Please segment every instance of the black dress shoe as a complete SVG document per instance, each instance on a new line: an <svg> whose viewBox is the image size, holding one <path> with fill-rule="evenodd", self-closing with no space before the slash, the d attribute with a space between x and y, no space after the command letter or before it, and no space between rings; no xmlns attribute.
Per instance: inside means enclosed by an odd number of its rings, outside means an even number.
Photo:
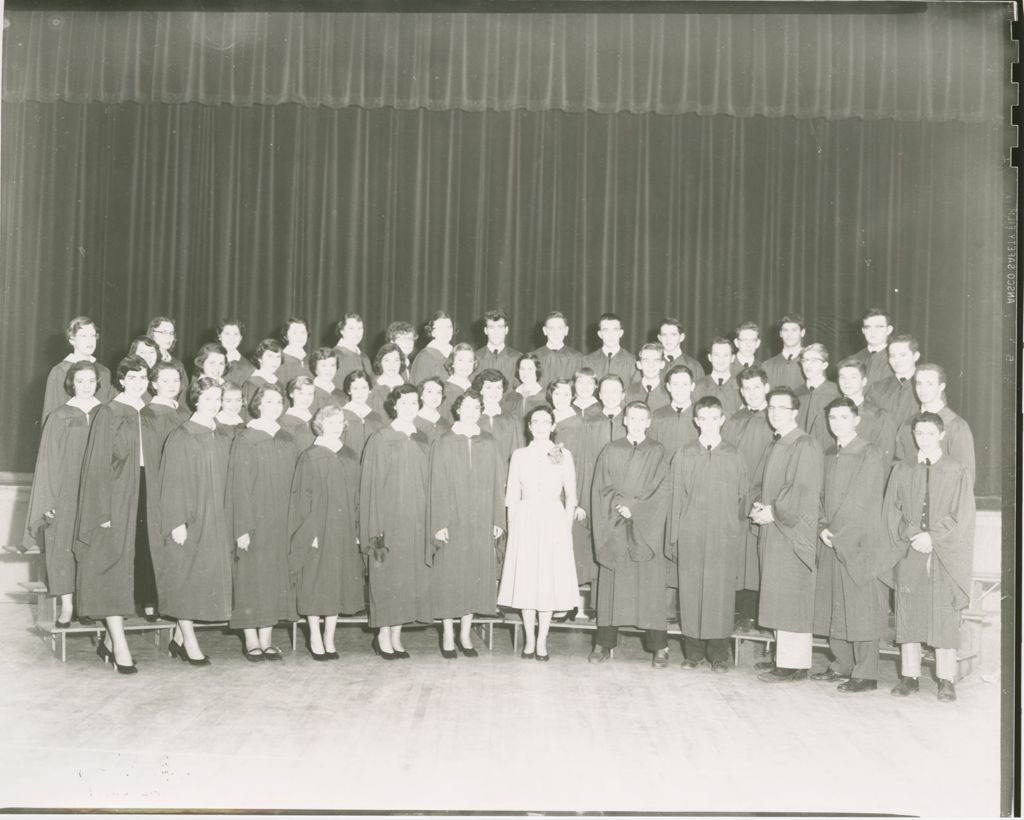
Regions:
<svg viewBox="0 0 1024 820"><path fill-rule="evenodd" d="M901 676L899 682L891 689L890 694L897 697L906 697L919 691L919 682L918 678L914 678Z"/></svg>
<svg viewBox="0 0 1024 820"><path fill-rule="evenodd" d="M684 659L681 663L681 668L685 670L694 670L699 668L708 666L708 662L704 657L698 660L694 659Z"/></svg>
<svg viewBox="0 0 1024 820"><path fill-rule="evenodd" d="M57 629L69 629L71 625L71 619L61 621L63 620L55 620L54 627Z"/></svg>
<svg viewBox="0 0 1024 820"><path fill-rule="evenodd" d="M410 653L404 650L395 650L393 653L396 659L410 659Z"/></svg>
<svg viewBox="0 0 1024 820"><path fill-rule="evenodd" d="M830 667L824 671L810 675L810 679L815 681L830 682L842 681L849 680L851 676L839 674Z"/></svg>
<svg viewBox="0 0 1024 820"><path fill-rule="evenodd" d="M547 662L549 659L549 655L547 654L542 655L538 653L535 656L537 661L542 662Z"/></svg>
<svg viewBox="0 0 1024 820"><path fill-rule="evenodd" d="M743 618L736 621L734 627L734 632L741 634L748 634L754 631L756 625L754 619L750 618Z"/></svg>
<svg viewBox="0 0 1024 820"><path fill-rule="evenodd" d="M730 668L729 662L724 660L717 660L712 663L712 671L719 674L728 672Z"/></svg>
<svg viewBox="0 0 1024 820"><path fill-rule="evenodd" d="M371 645L374 652L385 661L393 661L397 659L397 655L394 651L388 652L384 652L381 648L377 637L374 637Z"/></svg>
<svg viewBox="0 0 1024 820"><path fill-rule="evenodd" d="M447 650L442 647L440 650L441 656L445 659L456 659L458 656L458 651L454 648L450 650Z"/></svg>
<svg viewBox="0 0 1024 820"><path fill-rule="evenodd" d="M872 679L852 678L838 685L837 690L843 692L851 692L853 693L877 690L877 680Z"/></svg>
<svg viewBox="0 0 1024 820"><path fill-rule="evenodd" d="M247 661L256 663L265 661L266 659L261 648L257 647L252 649L243 649L244 655Z"/></svg>
<svg viewBox="0 0 1024 820"><path fill-rule="evenodd" d="M611 658L611 652L609 648L599 645L595 645L593 650L588 654L588 662L594 664L604 663Z"/></svg>
<svg viewBox="0 0 1024 820"><path fill-rule="evenodd" d="M478 651L473 647L464 647L461 643L457 645L457 649L462 652L463 655L470 658L474 658L478 657Z"/></svg>
<svg viewBox="0 0 1024 820"><path fill-rule="evenodd" d="M338 660L340 656L337 651L328 651L330 652L325 652L326 658L329 660Z"/></svg>
<svg viewBox="0 0 1024 820"><path fill-rule="evenodd" d="M152 613L145 613L144 611L143 615L144 619L149 623L155 623L161 620L160 616L154 612Z"/></svg>
<svg viewBox="0 0 1024 820"><path fill-rule="evenodd" d="M939 679L937 697L940 702L953 702L957 700L957 696L953 682L949 680Z"/></svg>
<svg viewBox="0 0 1024 820"><path fill-rule="evenodd" d="M329 660L328 653L324 652L320 653L315 652L311 648L310 652L312 657L314 661L325 662Z"/></svg>
<svg viewBox="0 0 1024 820"><path fill-rule="evenodd" d="M521 658L524 659L531 660L535 658L535 651L526 652L524 648L521 653Z"/></svg>
<svg viewBox="0 0 1024 820"><path fill-rule="evenodd" d="M770 671L775 669L776 665L774 661L760 661L754 664L754 669L757 671Z"/></svg>
<svg viewBox="0 0 1024 820"><path fill-rule="evenodd" d="M793 682L808 679L808 669L799 669L776 667L775 669L761 673L757 678L763 682L772 683Z"/></svg>
<svg viewBox="0 0 1024 820"><path fill-rule="evenodd" d="M669 650L666 648L655 650L652 661L653 668L658 669L664 669L668 667L669 661Z"/></svg>
<svg viewBox="0 0 1024 820"><path fill-rule="evenodd" d="M96 623L95 619L85 616L79 616L77 619L80 624L84 626L88 626L93 625Z"/></svg>

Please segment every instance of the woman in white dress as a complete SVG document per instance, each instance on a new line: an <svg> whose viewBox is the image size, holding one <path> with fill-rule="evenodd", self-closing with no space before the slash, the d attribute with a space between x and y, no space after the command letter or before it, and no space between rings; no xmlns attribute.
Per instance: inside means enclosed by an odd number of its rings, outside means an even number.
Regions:
<svg viewBox="0 0 1024 820"><path fill-rule="evenodd" d="M553 414L548 406L540 406L529 411L525 418L530 444L513 452L507 483L506 504L508 508L509 540L498 596L498 605L522 610L525 638L522 658L548 661L546 642L553 612L568 610L577 605L578 587L572 544L571 529L573 518L584 514L577 504L576 483L572 457L567 449L552 442ZM539 627L535 636L535 624L539 619Z"/></svg>

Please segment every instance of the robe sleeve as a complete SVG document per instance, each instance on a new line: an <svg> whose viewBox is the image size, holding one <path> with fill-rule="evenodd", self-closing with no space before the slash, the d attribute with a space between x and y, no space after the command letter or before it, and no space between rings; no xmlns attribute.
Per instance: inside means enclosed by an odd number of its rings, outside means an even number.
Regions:
<svg viewBox="0 0 1024 820"><path fill-rule="evenodd" d="M429 458L429 466L427 523L428 527L425 549L425 561L428 566L432 566L436 555L444 548L444 543L435 539L435 534L442 529L452 526L452 509L456 501L454 493L455 488L452 473L452 461L455 454L451 441L441 436L430 447Z"/></svg>
<svg viewBox="0 0 1024 820"><path fill-rule="evenodd" d="M160 507L161 535L169 537L172 530L183 523L191 530L195 526L198 507L197 483L192 476L192 466L194 462L194 456L187 433L175 431L167 440L161 460L159 502Z"/></svg>
<svg viewBox="0 0 1024 820"><path fill-rule="evenodd" d="M579 504L579 500L577 492L577 486L576 469L571 452L565 447L562 469L563 477L563 489L565 496L565 505L568 513L571 517Z"/></svg>
<svg viewBox="0 0 1024 820"><path fill-rule="evenodd" d="M792 444L793 451L787 465L785 482L772 502L773 525L793 545L794 553L809 568L814 568L816 559L817 526L822 477L822 458L820 449L814 440L807 437Z"/></svg>
<svg viewBox="0 0 1024 820"><path fill-rule="evenodd" d="M382 498L385 479L388 467L388 445L375 433L367 440L363 454L362 469L360 484L360 548L363 555L368 555L372 548L372 540L384 535L385 528L384 523L388 514L387 499Z"/></svg>
<svg viewBox="0 0 1024 820"><path fill-rule="evenodd" d="M63 385L67 372L57 364L49 372L46 383L40 424L44 425L51 412L65 403L69 398L65 393Z"/></svg>
<svg viewBox="0 0 1024 820"><path fill-rule="evenodd" d="M946 471L939 480L953 482L949 508L941 518L931 523L931 532L934 555L958 587L957 604L959 608L966 606L969 600L973 557L973 537L976 512L972 476L965 470Z"/></svg>
<svg viewBox="0 0 1024 820"><path fill-rule="evenodd" d="M288 516L288 530L290 539L289 564L291 570L294 575L304 564L312 547L312 542L321 532L320 522L323 510L322 490L323 486L322 478L315 462L304 455L298 461L290 492Z"/></svg>
<svg viewBox="0 0 1024 820"><path fill-rule="evenodd" d="M53 416L46 419L36 463L26 523L27 543L39 542L42 532L49 523L44 514L55 509L59 492L60 476L63 469L74 469L74 465L66 465L62 463L68 429L67 421L61 417Z"/></svg>
<svg viewBox="0 0 1024 820"><path fill-rule="evenodd" d="M691 461L680 449L672 459L670 466L671 484L671 493L668 512L667 535L664 553L671 561L676 561L678 554L678 543L682 533L680 524L681 518L686 507L687 499L690 490L687 473Z"/></svg>
<svg viewBox="0 0 1024 820"><path fill-rule="evenodd" d="M888 554L884 563L889 570L906 555L910 547L909 542L912 534L903 514L907 503L906 495L909 489L910 468L898 462L890 475L883 500L883 517L886 540L882 546L888 548ZM888 585L892 586L892 579L883 577Z"/></svg>
<svg viewBox="0 0 1024 820"><path fill-rule="evenodd" d="M112 519L112 496L113 478L111 462L114 445L114 432L115 418L113 413L106 405L96 409L96 415L91 427L82 466L82 479L79 497L76 537L80 543L90 544L98 527Z"/></svg>
<svg viewBox="0 0 1024 820"><path fill-rule="evenodd" d="M883 464L887 465L891 463L894 457L895 444L896 440L896 430L891 416L886 411L879 409L879 428L875 444L876 448L880 450L883 458Z"/></svg>
<svg viewBox="0 0 1024 820"><path fill-rule="evenodd" d="M837 559L845 566L855 584L862 586L872 581L885 571L884 534L882 528L882 491L885 468L882 455L873 447L865 451L860 461L859 467L848 486L845 504L848 509L841 526L833 528L833 544Z"/></svg>
<svg viewBox="0 0 1024 820"><path fill-rule="evenodd" d="M948 455L964 467L969 477L972 488L976 479L976 462L973 435L967 423L959 417L954 425L951 425L951 429L946 432Z"/></svg>
<svg viewBox="0 0 1024 820"><path fill-rule="evenodd" d="M252 502L255 492L256 470L253 446L246 441L246 436L239 434L234 440L230 453L227 483L228 491L228 514L229 528L232 544L243 534L251 534L255 527L257 516Z"/></svg>

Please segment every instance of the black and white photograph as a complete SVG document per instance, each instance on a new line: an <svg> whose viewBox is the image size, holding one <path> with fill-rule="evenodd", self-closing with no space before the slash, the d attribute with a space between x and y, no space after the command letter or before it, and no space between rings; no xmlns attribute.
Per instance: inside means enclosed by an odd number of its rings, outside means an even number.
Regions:
<svg viewBox="0 0 1024 820"><path fill-rule="evenodd" d="M8 0L0 43L0 694L0 811L120 813L1019 817L1020 371L1016 79L1018 4L1009 0L299 0L295 1Z"/></svg>

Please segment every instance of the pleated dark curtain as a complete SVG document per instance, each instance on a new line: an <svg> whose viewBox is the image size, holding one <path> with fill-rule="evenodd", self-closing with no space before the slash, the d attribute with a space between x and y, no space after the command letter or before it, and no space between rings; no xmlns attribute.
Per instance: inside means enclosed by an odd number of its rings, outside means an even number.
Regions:
<svg viewBox="0 0 1024 820"><path fill-rule="evenodd" d="M0 469L28 471L33 467L43 381L49 366L67 352L60 330L69 316L88 312L102 325L101 359L113 366L152 314L177 317L185 362L224 313L243 317L251 346L293 312L308 317L316 340L332 343L331 326L344 311L363 313L374 347L393 318L420 322L438 306L452 311L466 339L483 310L500 304L513 312L513 344L523 349L538 345L536 322L551 308L568 313L575 347L596 347L591 325L605 309L622 314L633 349L651 337L661 316L678 315L686 326L692 352L747 318L764 325L766 348L778 341L771 327L784 312L800 311L809 319L808 338L823 342L837 356L860 348L859 315L869 304L889 307L899 330L919 336L926 356L949 369L949 403L970 421L979 445L979 494L999 494L1002 467L1000 369L1003 222L1008 184L1002 166L1009 138L1002 117L986 109L992 81L961 70L954 87L985 86L985 96L946 93L943 121L895 113L858 117L662 113L485 105L478 110L424 105L310 105L282 100L254 105L102 100L104 95L76 97L83 68L64 56L44 71L33 51L32 82L12 70L7 46L17 34L43 37L39 15L15 15L5 41L2 167L3 302L0 413ZM130 75L123 61L101 61L64 41L58 51ZM405 17L390 17L390 49L400 44ZM482 18L497 41L505 18ZM650 30L650 19L638 16L626 31ZM846 52L864 54L875 46L855 41ZM722 89L730 70L722 56Z"/></svg>

